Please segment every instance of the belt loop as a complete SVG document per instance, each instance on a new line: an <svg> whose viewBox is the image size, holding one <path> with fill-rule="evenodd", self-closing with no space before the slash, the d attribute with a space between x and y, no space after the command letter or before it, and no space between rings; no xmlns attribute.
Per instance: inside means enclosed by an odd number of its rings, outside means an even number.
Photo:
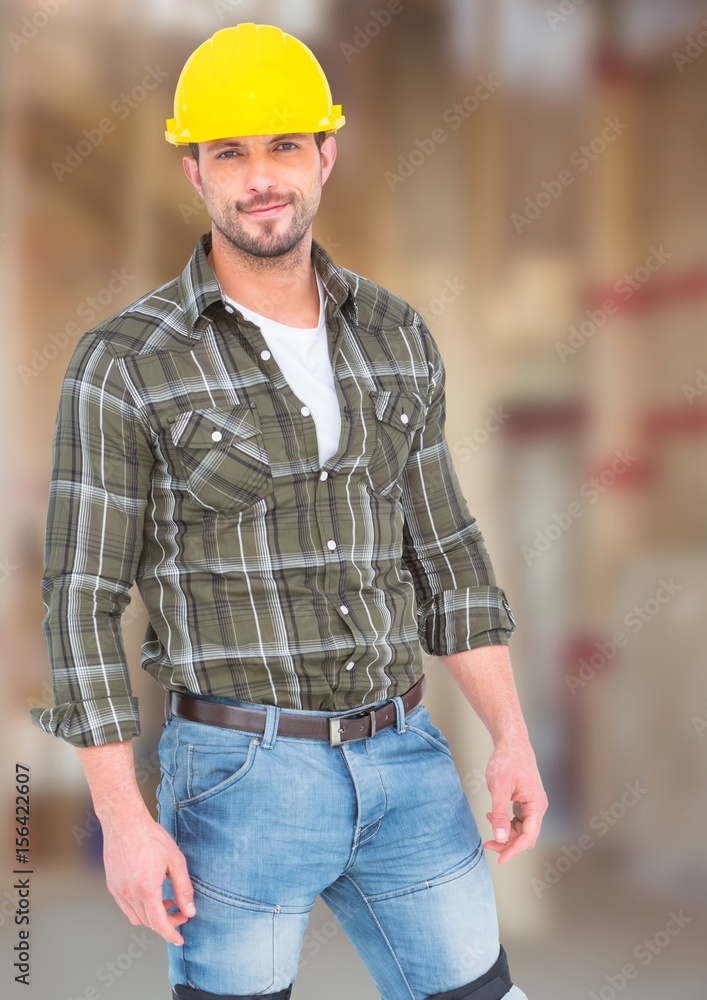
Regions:
<svg viewBox="0 0 707 1000"><path fill-rule="evenodd" d="M405 711L402 696L394 696L392 699L395 705L397 718L396 727L398 733L404 732L405 728Z"/></svg>
<svg viewBox="0 0 707 1000"><path fill-rule="evenodd" d="M265 728L260 745L264 748L268 748L272 747L277 737L277 729L281 710L279 706L269 705L265 705L267 712Z"/></svg>

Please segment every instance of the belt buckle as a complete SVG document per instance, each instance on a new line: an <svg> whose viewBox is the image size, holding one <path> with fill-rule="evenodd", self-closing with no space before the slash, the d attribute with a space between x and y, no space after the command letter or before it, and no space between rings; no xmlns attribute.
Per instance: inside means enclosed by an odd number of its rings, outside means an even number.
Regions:
<svg viewBox="0 0 707 1000"><path fill-rule="evenodd" d="M367 738L366 734L359 736L353 736L349 737L345 740L341 739L339 727L339 722L345 718L362 718L371 717L371 731L367 736L374 737L376 730L375 709L371 709L358 715L342 715L330 717L328 721L329 725L329 739L330 745L338 745L344 742L352 742L360 739Z"/></svg>

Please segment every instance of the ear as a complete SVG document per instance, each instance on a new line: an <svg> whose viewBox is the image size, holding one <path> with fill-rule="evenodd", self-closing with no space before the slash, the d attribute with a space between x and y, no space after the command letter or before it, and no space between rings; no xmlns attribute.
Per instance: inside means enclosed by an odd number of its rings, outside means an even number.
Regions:
<svg viewBox="0 0 707 1000"><path fill-rule="evenodd" d="M183 168L186 175L201 197L203 197L201 186L200 174L198 161L192 155L185 155L182 160Z"/></svg>
<svg viewBox="0 0 707 1000"><path fill-rule="evenodd" d="M337 148L336 141L333 134L327 136L323 142L320 151L322 171L322 184L325 183L333 167L337 154Z"/></svg>

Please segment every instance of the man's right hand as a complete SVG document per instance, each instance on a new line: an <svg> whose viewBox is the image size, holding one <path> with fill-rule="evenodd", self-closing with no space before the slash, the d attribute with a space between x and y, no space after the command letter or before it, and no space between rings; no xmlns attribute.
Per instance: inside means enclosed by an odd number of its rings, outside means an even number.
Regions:
<svg viewBox="0 0 707 1000"><path fill-rule="evenodd" d="M145 810L144 814L117 817L102 821L104 844L104 862L107 886L118 905L134 925L142 924L157 932L169 942L182 946L185 941L176 928L196 913L193 898L193 890L184 855L168 832ZM176 899L162 899L162 885L168 875L171 879ZM170 914L166 912L176 904L178 908L177 912Z"/></svg>

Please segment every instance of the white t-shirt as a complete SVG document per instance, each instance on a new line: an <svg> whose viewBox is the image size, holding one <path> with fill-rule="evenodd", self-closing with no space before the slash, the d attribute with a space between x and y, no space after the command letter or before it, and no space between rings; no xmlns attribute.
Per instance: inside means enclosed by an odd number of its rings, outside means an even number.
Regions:
<svg viewBox="0 0 707 1000"><path fill-rule="evenodd" d="M314 328L297 328L280 323L256 313L229 297L224 295L247 319L259 327L268 346L294 393L308 407L315 424L320 466L337 451L341 430L341 417L329 352L326 327L325 312L326 293L318 272L316 276L320 300L319 324Z"/></svg>

